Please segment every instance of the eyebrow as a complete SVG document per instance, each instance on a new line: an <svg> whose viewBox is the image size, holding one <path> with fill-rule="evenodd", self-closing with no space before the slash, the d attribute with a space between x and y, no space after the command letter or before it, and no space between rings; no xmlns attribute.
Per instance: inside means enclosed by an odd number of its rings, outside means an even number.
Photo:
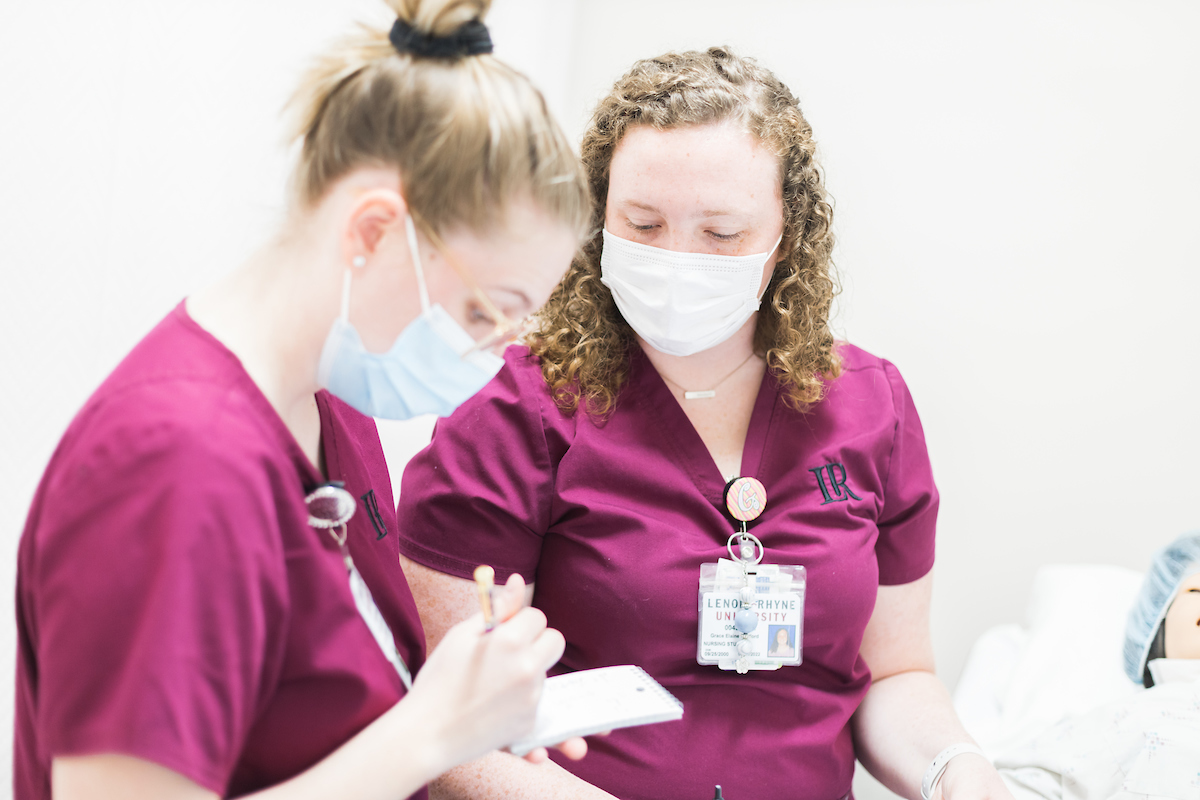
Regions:
<svg viewBox="0 0 1200 800"><path fill-rule="evenodd" d="M619 201L619 205L623 207L631 207L655 213L661 213L657 208L651 205L632 200Z"/></svg>
<svg viewBox="0 0 1200 800"><path fill-rule="evenodd" d="M740 212L729 210L723 210L709 209L701 212L701 216L705 218L720 217L735 217L745 219L748 215ZM618 201L618 207L631 207L657 214L661 214L660 210L652 205L633 200Z"/></svg>
<svg viewBox="0 0 1200 800"><path fill-rule="evenodd" d="M515 297L527 307L532 307L532 302L526 292L520 289L504 286L493 285L495 286L484 286L484 291L495 292L502 292L507 293Z"/></svg>

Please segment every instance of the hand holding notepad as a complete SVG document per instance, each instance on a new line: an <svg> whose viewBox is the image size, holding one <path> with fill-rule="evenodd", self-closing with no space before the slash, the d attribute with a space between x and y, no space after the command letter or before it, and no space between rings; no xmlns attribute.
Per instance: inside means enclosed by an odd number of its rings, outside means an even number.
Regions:
<svg viewBox="0 0 1200 800"><path fill-rule="evenodd" d="M546 679L537 709L534 730L508 748L515 755L524 756L540 748L557 746L574 739L620 728L680 719L683 714L683 704L638 666L626 665L578 671ZM495 570L490 566L482 565L474 571L485 628L489 633L505 616L496 606L494 590ZM563 752L573 759L581 758L585 750L575 751L562 747Z"/></svg>
<svg viewBox="0 0 1200 800"><path fill-rule="evenodd" d="M590 735L614 729L680 719L683 715L683 704L638 666L627 665L584 670L546 679L538 707L534 730L531 734L512 744L509 749L516 755L523 755L539 747L549 747L572 737Z"/></svg>

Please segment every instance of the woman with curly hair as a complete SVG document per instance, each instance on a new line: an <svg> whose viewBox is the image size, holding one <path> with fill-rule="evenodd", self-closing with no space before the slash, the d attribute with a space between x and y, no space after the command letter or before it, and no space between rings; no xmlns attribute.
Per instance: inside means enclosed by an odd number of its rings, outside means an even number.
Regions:
<svg viewBox="0 0 1200 800"><path fill-rule="evenodd" d="M685 703L682 721L616 731L582 764L532 766L499 752L442 777L435 792L456 797L709 798L718 783L733 800L848 797L856 757L889 786L911 798L942 776L938 792L948 798L1006 797L1003 785L954 717L947 693L934 675L928 620L938 499L917 414L904 382L892 364L833 338L827 322L833 297L831 210L817 163L812 132L789 89L755 61L715 48L639 61L599 104L581 146L595 207L594 232L545 307L527 348L510 348L500 376L440 426L405 476L399 509L402 561L431 643L472 609L471 569L481 562L525 576L533 602L568 640L559 671L638 663ZM796 618L765 621L801 625L791 657L771 656L754 612L735 623L747 650L709 658L700 565L740 556L767 566L804 566L808 588L794 593ZM756 518L728 498L730 485L760 488ZM760 609L752 586L744 587L742 609ZM739 537L745 518L754 537Z"/></svg>

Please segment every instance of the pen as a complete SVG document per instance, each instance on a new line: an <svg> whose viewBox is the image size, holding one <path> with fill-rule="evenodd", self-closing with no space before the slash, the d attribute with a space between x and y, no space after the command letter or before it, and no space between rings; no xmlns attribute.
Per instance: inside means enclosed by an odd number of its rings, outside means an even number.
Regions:
<svg viewBox="0 0 1200 800"><path fill-rule="evenodd" d="M486 631L491 631L495 626L495 620L492 594L494 586L495 571L491 566L481 565L474 570L474 577L478 591Z"/></svg>

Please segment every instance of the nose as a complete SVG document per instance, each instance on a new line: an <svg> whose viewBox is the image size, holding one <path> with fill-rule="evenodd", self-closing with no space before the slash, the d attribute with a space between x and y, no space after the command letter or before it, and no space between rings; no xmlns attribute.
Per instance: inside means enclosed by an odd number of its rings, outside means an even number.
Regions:
<svg viewBox="0 0 1200 800"><path fill-rule="evenodd" d="M662 248L672 252L682 253L695 252L693 243L690 236L680 231L674 230L668 230L666 235L659 244Z"/></svg>

